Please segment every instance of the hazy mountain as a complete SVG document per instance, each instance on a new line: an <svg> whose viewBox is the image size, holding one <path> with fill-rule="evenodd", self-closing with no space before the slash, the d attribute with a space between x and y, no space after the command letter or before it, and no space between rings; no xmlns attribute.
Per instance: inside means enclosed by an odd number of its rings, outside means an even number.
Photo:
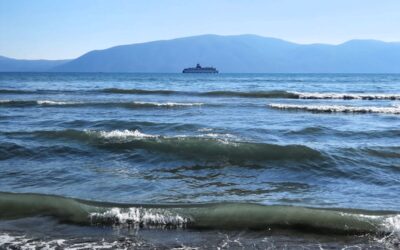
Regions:
<svg viewBox="0 0 400 250"><path fill-rule="evenodd" d="M221 72L230 73L262 72L269 73L274 72L325 73L400 73L400 43L390 43L372 40L354 40L338 45L311 44L307 45L301 45L273 38L269 38L251 35L227 36L207 35L197 36L113 47L108 49L91 51L74 60L62 63L53 67L51 71L72 72L181 72L183 68L193 66L197 63L207 66L215 66ZM0 70L5 71L1 65Z"/></svg>
<svg viewBox="0 0 400 250"><path fill-rule="evenodd" d="M0 56L0 72L42 72L51 71L53 68L62 64L71 61L69 60L21 60Z"/></svg>
<svg viewBox="0 0 400 250"><path fill-rule="evenodd" d="M0 72L43 72L50 71L55 67L67 62L71 60L21 60L9 58L1 56L0 57Z"/></svg>

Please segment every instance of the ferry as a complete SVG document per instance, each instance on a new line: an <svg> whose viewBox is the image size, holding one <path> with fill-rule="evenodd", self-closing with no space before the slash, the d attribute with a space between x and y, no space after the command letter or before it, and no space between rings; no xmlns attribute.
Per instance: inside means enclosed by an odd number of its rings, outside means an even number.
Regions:
<svg viewBox="0 0 400 250"><path fill-rule="evenodd" d="M203 67L199 64L197 64L196 67L186 68L181 72L184 73L219 73L217 69L213 67Z"/></svg>

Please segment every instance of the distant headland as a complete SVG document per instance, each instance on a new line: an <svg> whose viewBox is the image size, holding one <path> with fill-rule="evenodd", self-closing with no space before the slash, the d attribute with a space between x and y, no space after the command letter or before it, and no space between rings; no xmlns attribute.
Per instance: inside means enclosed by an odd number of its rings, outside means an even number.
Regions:
<svg viewBox="0 0 400 250"><path fill-rule="evenodd" d="M197 36L119 46L101 50L93 50L75 59L69 60L19 60L0 56L0 72L111 72L154 73L178 73L188 66L200 62L207 65L214 65L220 72L227 73L400 73L400 42L385 42L374 40L352 40L338 45L318 44L299 44L286 41L280 39L249 35L222 36L216 35L201 35Z"/></svg>

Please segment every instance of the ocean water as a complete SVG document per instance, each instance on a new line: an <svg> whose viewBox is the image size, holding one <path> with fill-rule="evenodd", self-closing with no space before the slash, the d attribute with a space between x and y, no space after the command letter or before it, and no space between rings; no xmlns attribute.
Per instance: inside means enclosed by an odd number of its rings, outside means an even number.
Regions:
<svg viewBox="0 0 400 250"><path fill-rule="evenodd" d="M398 249L400 241L400 75L325 74L111 74L0 73L0 248L11 249L47 248L54 249L68 248L73 249L97 248L168 249L246 249L253 248L266 249Z"/></svg>

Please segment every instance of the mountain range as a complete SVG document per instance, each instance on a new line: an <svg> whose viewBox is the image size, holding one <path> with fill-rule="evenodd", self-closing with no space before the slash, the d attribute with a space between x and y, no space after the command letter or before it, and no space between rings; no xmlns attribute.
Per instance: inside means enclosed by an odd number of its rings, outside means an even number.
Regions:
<svg viewBox="0 0 400 250"><path fill-rule="evenodd" d="M207 66L214 66L222 73L400 73L400 42L385 42L374 40L352 40L338 45L318 44L298 44L279 39L250 35L223 36L215 35L202 35L197 36L118 46L102 50L93 50L75 59L69 60L22 60L0 57L0 71L14 72L18 71L37 72L104 72L179 73L184 68L193 66L197 63Z"/></svg>

